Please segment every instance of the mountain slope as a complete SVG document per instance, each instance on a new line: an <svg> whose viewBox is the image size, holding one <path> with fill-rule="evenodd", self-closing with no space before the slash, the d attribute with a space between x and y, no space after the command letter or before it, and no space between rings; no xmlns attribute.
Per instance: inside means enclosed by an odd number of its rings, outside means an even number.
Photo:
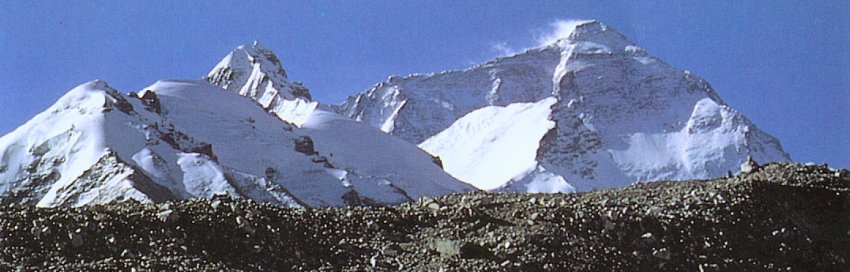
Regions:
<svg viewBox="0 0 850 272"><path fill-rule="evenodd" d="M309 90L301 84L290 83L278 58L273 52L256 42L250 47L240 46L220 61L205 78L209 82L231 92L238 90L238 94L255 100L264 108L281 119L300 127L299 131L309 137L316 151L327 155L326 159L341 170L333 173L338 177L346 180L346 184L364 182L356 175L365 175L369 179L388 184L390 180L404 183L405 187L417 188L429 183L435 183L453 190L471 190L467 184L459 185L455 180L444 173L437 173L433 166L442 167L437 160L413 145L386 134L378 130L326 110L317 102L311 102ZM370 193L360 189L360 194L374 199L379 198L381 194L377 192ZM423 195L417 192L406 197L408 201ZM431 176L430 180L416 180ZM250 73L250 77L240 76ZM268 105L263 101L273 101Z"/></svg>
<svg viewBox="0 0 850 272"><path fill-rule="evenodd" d="M297 111L309 127L300 128L282 120L282 105L296 100L310 104L307 88L292 89L281 70L259 81L243 80L236 76L228 85L240 91L223 89L204 81L160 81L138 93L122 94L101 81L92 81L73 89L47 110L0 140L0 202L32 204L43 206L75 206L131 199L146 202L159 202L171 199L208 198L221 194L296 207L305 206L375 205L405 202L418 198L474 189L446 174L431 156L409 143L398 140L371 127L314 109ZM269 62L257 57L252 65L262 67L251 74L263 74ZM351 137L364 140L361 146L349 145ZM235 53L224 59L237 63ZM269 51L263 54L267 58L277 58ZM263 97L272 99L264 106ZM231 69L227 71L244 71L248 69ZM240 84L254 84L246 88Z"/></svg>
<svg viewBox="0 0 850 272"><path fill-rule="evenodd" d="M555 43L508 57L497 59L465 70L391 78L335 107L340 113L417 144L439 157L464 157L468 159L445 164L450 173L481 188L492 188L493 183L500 183L507 190L536 191L542 186L550 191L569 191L573 187L580 191L625 185L638 180L680 179L716 177L734 170L750 155L758 161L785 161L790 159L775 138L760 130L742 115L724 103L706 81L688 72L679 70L649 55L616 31L596 21L588 21L578 25L571 34ZM498 138L500 131L485 128L465 131L463 135L452 132L453 137L440 136L461 126L485 122L492 107L509 107L517 103L535 103L551 97L556 99L548 117L532 116L506 119L501 122L555 123L554 127L536 140L539 144L527 147L536 153L534 171L517 169L498 180L480 181L487 176L464 176L468 169L457 170L476 161L475 157L461 155L470 151L451 148L472 141ZM492 160L511 160L514 154L506 154ZM565 180L570 186L560 186Z"/></svg>
<svg viewBox="0 0 850 272"><path fill-rule="evenodd" d="M422 143L422 149L433 154L441 154L441 158L446 170L459 179L466 180L485 190L496 189L502 185L501 181L512 179L518 174L536 169L536 151L540 138L556 125L547 118L551 113L551 106L557 101L553 98L548 98L536 103L515 103L506 107L492 106L481 108L459 119L450 127ZM529 122L516 122L512 120L529 120Z"/></svg>

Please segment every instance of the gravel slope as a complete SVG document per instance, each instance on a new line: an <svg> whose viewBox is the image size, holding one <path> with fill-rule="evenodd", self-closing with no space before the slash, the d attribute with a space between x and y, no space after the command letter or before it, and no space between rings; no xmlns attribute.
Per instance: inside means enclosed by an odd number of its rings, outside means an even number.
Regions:
<svg viewBox="0 0 850 272"><path fill-rule="evenodd" d="M850 171L795 164L772 164L739 176L707 181L641 183L619 189L567 195L559 194L478 193L451 195L393 207L361 207L307 210L290 209L247 201L223 198L194 200L148 205L131 203L75 208L37 208L29 206L0 206L0 270L165 270L186 271L209 270L281 271L294 270L361 270L534 271L630 271L634 270L745 271L846 270L850 255Z"/></svg>

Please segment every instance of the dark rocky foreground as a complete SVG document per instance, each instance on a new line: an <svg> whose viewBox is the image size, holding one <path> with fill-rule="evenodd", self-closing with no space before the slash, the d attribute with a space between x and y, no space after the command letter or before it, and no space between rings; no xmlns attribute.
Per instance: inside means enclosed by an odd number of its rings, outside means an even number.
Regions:
<svg viewBox="0 0 850 272"><path fill-rule="evenodd" d="M362 207L335 209L297 210L246 201L225 199L197 200L150 205L128 203L80 208L37 208L29 206L0 206L0 271L15 270L185 270L260 270L277 271L300 270L427 270L467 271L476 270L505 271L622 271L645 270L730 271L847 271L850 252L850 171L794 164L774 164L737 177L707 181L641 183L621 189L569 195L481 193L448 196L392 207Z"/></svg>

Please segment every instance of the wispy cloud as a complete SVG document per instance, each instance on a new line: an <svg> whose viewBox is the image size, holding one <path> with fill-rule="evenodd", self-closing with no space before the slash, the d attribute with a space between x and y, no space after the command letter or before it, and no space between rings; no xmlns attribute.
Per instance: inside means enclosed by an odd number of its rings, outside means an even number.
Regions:
<svg viewBox="0 0 850 272"><path fill-rule="evenodd" d="M589 20L567 19L559 19L550 22L547 28L544 28L533 30L528 34L529 40L519 42L528 46L512 46L504 41L495 42L490 45L491 50L500 57L513 55L535 47L539 47L551 44L562 38L569 36L575 29L579 25L588 21Z"/></svg>
<svg viewBox="0 0 850 272"><path fill-rule="evenodd" d="M519 52L519 51L510 46L505 42L498 42L493 44L492 43L491 49L495 52L500 56L508 56L513 55Z"/></svg>
<svg viewBox="0 0 850 272"><path fill-rule="evenodd" d="M559 19L561 20L556 20L550 23L548 30L539 32L535 37L535 41L537 42L537 46L542 46L546 45L551 44L562 38L566 37L572 33L575 29L577 25L587 22L589 20L581 20L571 19L567 20Z"/></svg>

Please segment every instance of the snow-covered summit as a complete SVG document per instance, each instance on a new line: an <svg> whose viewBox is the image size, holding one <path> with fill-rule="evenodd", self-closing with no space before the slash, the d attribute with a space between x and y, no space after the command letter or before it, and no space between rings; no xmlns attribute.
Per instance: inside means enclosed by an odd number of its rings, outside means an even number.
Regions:
<svg viewBox="0 0 850 272"><path fill-rule="evenodd" d="M290 81L278 57L269 49L256 41L251 46L243 45L239 46L223 58L204 78L209 82L231 92L254 99L264 108L275 113L283 119L298 126L305 120L307 115L317 107L319 103L313 102L309 90L300 83Z"/></svg>
<svg viewBox="0 0 850 272"><path fill-rule="evenodd" d="M575 22L575 28L567 36L560 39L553 44L563 46L573 43L578 43L582 42L587 43L592 43L608 47L613 51L622 50L628 46L634 46L634 44L624 36L618 32L610 28L606 25L596 20L588 20L588 21Z"/></svg>
<svg viewBox="0 0 850 272"><path fill-rule="evenodd" d="M487 190L500 183L504 190L533 191L568 191L574 188L579 191L624 185L636 181L716 177L734 171L749 155L761 162L791 160L775 138L760 130L742 115L724 103L707 82L691 73L677 69L652 56L612 28L596 20L577 23L568 36L516 55L496 59L465 70L394 77L348 99L336 107L338 112L416 144L435 155L446 158L445 167L450 174ZM501 167L497 172L478 169L476 162L509 162L515 167ZM537 137L531 140L517 137L517 133ZM537 134L536 129L548 127L548 132ZM506 152L520 146L529 150ZM499 174L499 180L492 180L494 172Z"/></svg>
<svg viewBox="0 0 850 272"><path fill-rule="evenodd" d="M375 205L399 203L422 197L475 190L472 186L458 181L444 172L438 160L415 146L383 133L376 129L329 112L311 111L305 118L308 122L303 128L292 125L269 113L250 96L224 90L203 80L162 80L136 93L123 94L102 81L92 81L72 89L52 106L0 140L0 203L19 203L46 206L74 206L132 199L144 202L153 202L200 197L207 198L221 194L296 207L316 207L350 205ZM232 53L227 63L235 60Z"/></svg>

